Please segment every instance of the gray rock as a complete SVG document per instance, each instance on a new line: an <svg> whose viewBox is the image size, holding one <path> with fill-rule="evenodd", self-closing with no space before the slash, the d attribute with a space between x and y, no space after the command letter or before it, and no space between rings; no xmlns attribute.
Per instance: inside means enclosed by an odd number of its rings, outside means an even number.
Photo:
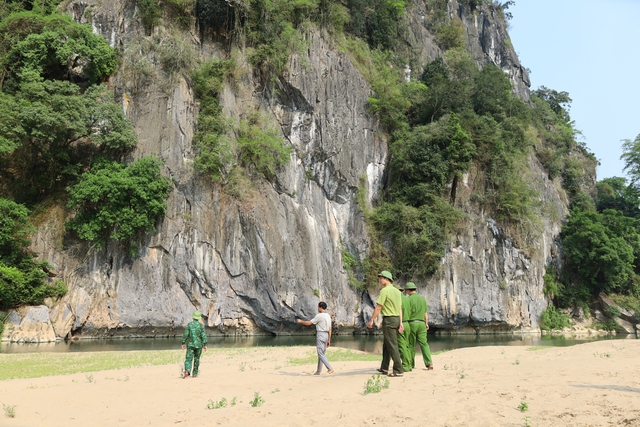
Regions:
<svg viewBox="0 0 640 427"><path fill-rule="evenodd" d="M359 259L367 256L370 244L362 214L356 203L356 192L363 183L369 205L376 200L385 176L389 149L376 117L367 111L366 101L373 92L350 59L319 31L310 30L306 52L291 56L287 75L275 80L261 78L240 64L241 79L222 91L221 102L226 115L238 118L250 108L258 108L279 129L292 150L290 163L277 172L275 179L256 181L240 201L225 193L224 189L193 172L194 149L192 142L198 106L187 81L179 78L168 90L160 90L162 79L135 94L122 71L109 81L140 137L133 158L157 153L166 166L163 172L175 182L165 218L157 224L157 232L147 236L138 255L133 258L115 244L99 250L86 243L68 240L63 243L65 211L52 209L33 239L32 250L52 264L58 277L67 282L69 292L48 311L57 338L179 335L195 309L201 310L209 334L309 333L294 323L295 316L311 318L320 299L326 301L339 333L362 332L372 312L376 294L356 290L348 285L341 254L343 247ZM474 333L537 330L540 313L547 307L542 278L548 266L560 266L561 249L556 240L567 209L566 197L556 182L551 181L535 157L530 159L531 181L541 200L557 213L544 220L540 232L526 237L533 251L524 251L513 235L472 201L473 181L464 176L456 198L469 216L468 226L448 248L439 273L419 290L429 300L431 327L449 333ZM520 97L528 99L528 78L509 43L504 22L496 19L489 5L472 14L452 0L448 3L467 28L470 49L479 66L494 63L509 74ZM86 20L113 46L125 46L143 33L134 4L117 0L73 0L66 8L79 22ZM419 19L425 1L413 1L408 39L425 62L443 55ZM220 55L217 46L191 35L204 57ZM32 336L46 336L41 330Z"/></svg>
<svg viewBox="0 0 640 427"><path fill-rule="evenodd" d="M26 309L26 314L22 318L14 311L9 317L10 328L7 328L7 337L10 342L25 343L31 343L52 342L56 341L57 337L52 325L49 315L49 309L45 306L30 307Z"/></svg>

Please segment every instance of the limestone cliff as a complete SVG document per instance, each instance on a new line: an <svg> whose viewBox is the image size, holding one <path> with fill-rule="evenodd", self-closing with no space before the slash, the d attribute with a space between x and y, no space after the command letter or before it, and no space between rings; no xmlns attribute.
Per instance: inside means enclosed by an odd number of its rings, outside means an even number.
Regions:
<svg viewBox="0 0 640 427"><path fill-rule="evenodd" d="M315 313L318 300L327 301L338 332L364 330L377 294L350 288L342 261L342 247L364 257L370 248L367 233L355 196L361 177L365 176L368 203L376 200L383 181L388 157L386 141L375 116L367 111L366 102L372 91L349 58L323 32L312 30L308 35L309 46L304 54L292 55L286 75L270 83L246 67L234 87L226 86L222 99L225 114L231 117L255 107L279 127L292 149L291 162L271 181L254 182L255 189L238 200L194 172L192 139L198 106L187 80L158 73L158 81L137 88L122 70L109 81L140 137L134 157L156 153L167 167L164 171L174 182L166 216L133 259L116 245L99 250L77 241L63 240L65 211L52 209L48 220L39 226L31 248L43 259L48 260L70 289L66 297L47 308L22 309L11 315L5 339L33 341L70 337L159 336L178 334L195 309L202 311L210 334L297 333L294 316L308 317ZM507 230L471 203L473 171L467 176L459 197L467 201L468 227L449 244L440 272L419 291L427 297L433 327L453 331L480 331L537 330L539 317L547 304L541 288L545 267L557 257L556 239L567 204L560 186L550 181L535 158L530 159L531 181L555 213L545 220L533 252L520 250ZM466 28L468 47L479 66L492 62L508 73L519 96L528 99L528 77L509 42L504 21L496 19L492 6L472 11L451 0L448 13L457 14ZM71 0L66 9L77 21L88 22L115 47L123 48L144 38L137 7L126 0ZM408 41L425 63L442 54L423 24L425 2L416 0L409 9ZM218 47L193 33L183 35L204 58L218 55ZM34 319L41 319L42 329L32 328Z"/></svg>

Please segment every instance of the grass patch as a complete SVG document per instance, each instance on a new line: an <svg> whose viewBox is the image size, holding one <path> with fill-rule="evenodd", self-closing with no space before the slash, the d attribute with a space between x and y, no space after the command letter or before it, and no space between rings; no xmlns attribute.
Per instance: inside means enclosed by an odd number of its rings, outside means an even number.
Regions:
<svg viewBox="0 0 640 427"><path fill-rule="evenodd" d="M254 398L250 401L250 405L253 407L259 407L266 402L264 400L260 395L259 392L256 391L254 394Z"/></svg>
<svg viewBox="0 0 640 427"><path fill-rule="evenodd" d="M5 413L5 416L11 418L15 418L15 405L9 405L3 404L3 408Z"/></svg>
<svg viewBox="0 0 640 427"><path fill-rule="evenodd" d="M134 367L163 365L182 362L184 358L184 350L165 350L160 351L97 352L89 353L52 353L0 354L0 380L27 378L35 378L49 376L93 372ZM93 376L88 375L86 380L92 383Z"/></svg>
<svg viewBox="0 0 640 427"><path fill-rule="evenodd" d="M328 358L333 362L356 361L380 361L380 355L377 355L360 352L355 352L351 350L335 348L327 352ZM306 357L302 358L289 358L287 362L292 365L299 365L315 363L317 362L317 353L314 351L309 351Z"/></svg>
<svg viewBox="0 0 640 427"><path fill-rule="evenodd" d="M389 388L389 380L386 376L381 378L381 374L377 374L368 379L365 385L364 390L364 394L378 393L384 389Z"/></svg>
<svg viewBox="0 0 640 427"><path fill-rule="evenodd" d="M552 347L552 346L541 345L539 346L534 346L527 348L527 351L536 351Z"/></svg>

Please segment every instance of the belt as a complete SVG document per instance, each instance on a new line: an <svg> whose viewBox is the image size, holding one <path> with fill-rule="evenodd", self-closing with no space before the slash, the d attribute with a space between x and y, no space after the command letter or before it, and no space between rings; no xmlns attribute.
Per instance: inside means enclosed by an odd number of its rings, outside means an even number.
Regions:
<svg viewBox="0 0 640 427"><path fill-rule="evenodd" d="M408 320L407 322L411 323L416 322L423 322L424 324L424 320Z"/></svg>
<svg viewBox="0 0 640 427"><path fill-rule="evenodd" d="M401 316L397 315L399 316L383 316L383 318L398 318Z"/></svg>

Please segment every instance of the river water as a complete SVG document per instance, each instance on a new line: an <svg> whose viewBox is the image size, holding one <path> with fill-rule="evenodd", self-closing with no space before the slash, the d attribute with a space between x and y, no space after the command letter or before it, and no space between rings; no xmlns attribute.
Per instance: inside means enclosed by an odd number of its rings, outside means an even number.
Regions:
<svg viewBox="0 0 640 427"><path fill-rule="evenodd" d="M468 347L485 346L569 346L598 340L635 339L634 335L624 335L589 337L574 338L532 334L506 334L502 335L465 335L451 336L429 335L428 340L432 352ZM180 337L174 338L112 339L80 340L76 341L52 343L28 344L4 343L0 344L0 353L68 352L128 351L135 350L153 351L158 350L177 349L181 348ZM226 337L209 337L209 347L227 347L225 348L260 346L315 346L315 336L276 336ZM337 335L332 338L332 346L359 350L376 354L382 354L382 335Z"/></svg>

